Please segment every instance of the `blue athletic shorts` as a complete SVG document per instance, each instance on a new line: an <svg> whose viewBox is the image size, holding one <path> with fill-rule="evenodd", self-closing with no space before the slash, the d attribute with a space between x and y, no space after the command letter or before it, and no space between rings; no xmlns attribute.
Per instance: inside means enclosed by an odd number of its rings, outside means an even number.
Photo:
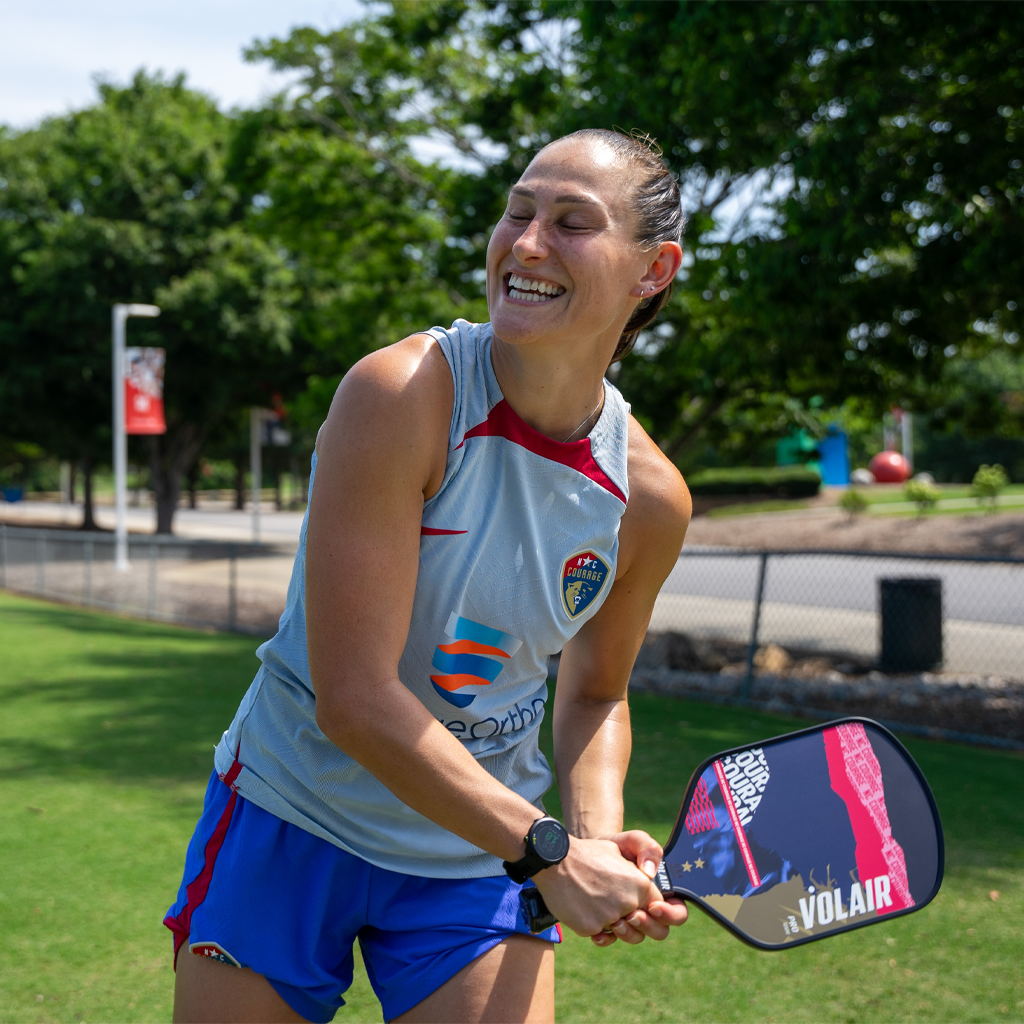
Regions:
<svg viewBox="0 0 1024 1024"><path fill-rule="evenodd" d="M175 962L183 944L192 952L262 973L288 1005L311 1022L331 1022L353 980L353 942L358 938L370 981L388 1021L412 1008L479 956L513 933L530 934L519 908L520 886L504 876L466 879L439 879L407 875L378 868L245 800L213 772L206 793L204 810L188 848L181 888L163 923L173 932ZM562 939L556 926L537 937L554 943Z"/></svg>

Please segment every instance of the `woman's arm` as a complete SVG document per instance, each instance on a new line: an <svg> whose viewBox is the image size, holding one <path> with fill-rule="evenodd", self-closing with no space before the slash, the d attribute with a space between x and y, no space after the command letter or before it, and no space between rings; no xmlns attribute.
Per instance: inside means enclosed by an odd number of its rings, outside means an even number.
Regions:
<svg viewBox="0 0 1024 1024"><path fill-rule="evenodd" d="M344 378L318 440L318 465L309 514L306 563L306 611L310 673L316 697L317 725L333 742L376 777L403 802L445 828L504 860L518 860L525 851L523 839L538 813L533 805L494 779L399 680L398 666L410 625L417 574L423 501L438 490L445 470L453 393L451 374L437 344L421 334L367 357ZM590 935L650 899L650 881L609 842L573 841L567 861L542 873L550 909L574 930Z"/></svg>
<svg viewBox="0 0 1024 1024"><path fill-rule="evenodd" d="M569 830L582 837L607 837L621 832L623 813L622 790L631 751L631 734L627 696L628 679L661 587L678 558L691 513L690 497L681 476L631 418L629 460L630 499L620 527L620 542L617 579L602 608L565 647L561 659L554 703L555 760L563 809ZM642 839L643 833L632 833L621 843L651 875L662 852L656 843Z"/></svg>

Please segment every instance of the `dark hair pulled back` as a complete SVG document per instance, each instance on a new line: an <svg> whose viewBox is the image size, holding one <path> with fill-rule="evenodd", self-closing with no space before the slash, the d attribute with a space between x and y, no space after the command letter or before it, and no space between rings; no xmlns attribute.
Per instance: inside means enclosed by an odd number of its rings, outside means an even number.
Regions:
<svg viewBox="0 0 1024 1024"><path fill-rule="evenodd" d="M577 140L599 141L609 147L633 172L633 192L631 205L637 216L637 243L645 250L654 248L667 241L682 242L684 221L678 184L662 157L662 152L652 137L635 129L629 134L602 129L582 129L561 138L558 142ZM668 286L649 298L641 300L627 322L611 359L612 363L621 360L631 351L640 332L652 323L671 297L674 285L671 281Z"/></svg>

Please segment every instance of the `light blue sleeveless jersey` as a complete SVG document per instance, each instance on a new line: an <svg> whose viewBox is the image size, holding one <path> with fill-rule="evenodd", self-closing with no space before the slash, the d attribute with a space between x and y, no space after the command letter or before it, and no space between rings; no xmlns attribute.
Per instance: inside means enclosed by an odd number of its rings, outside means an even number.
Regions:
<svg viewBox="0 0 1024 1024"><path fill-rule="evenodd" d="M539 807L553 776L537 744L547 698L547 662L601 606L614 582L620 520L627 504L627 403L607 381L603 414L588 437L563 445L530 428L504 400L490 363L492 328L459 320L450 329L432 328L452 372L455 393L445 477L438 493L424 503L419 565L410 630L399 666L399 678L492 776ZM428 877L480 877L502 874L501 861L409 808L317 728L307 655L305 617L305 521L278 633L257 651L263 664L215 753L217 771L228 773L237 749L243 768L235 782L240 793L255 804L385 869Z"/></svg>

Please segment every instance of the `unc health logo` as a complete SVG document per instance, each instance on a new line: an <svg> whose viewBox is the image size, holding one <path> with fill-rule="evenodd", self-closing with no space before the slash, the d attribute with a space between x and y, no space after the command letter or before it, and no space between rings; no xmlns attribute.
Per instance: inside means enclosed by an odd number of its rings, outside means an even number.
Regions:
<svg viewBox="0 0 1024 1024"><path fill-rule="evenodd" d="M561 594L564 607L570 618L574 619L589 607L601 592L609 573L609 567L600 557L591 551L585 551L571 556L563 563L561 578Z"/></svg>
<svg viewBox="0 0 1024 1024"><path fill-rule="evenodd" d="M467 687L488 686L497 679L505 664L522 646L522 641L506 633L457 615L453 611L444 630L452 642L436 646L431 665L440 673L430 677L435 690L445 701L459 708L465 708L475 700L477 692L466 693L458 692Z"/></svg>

